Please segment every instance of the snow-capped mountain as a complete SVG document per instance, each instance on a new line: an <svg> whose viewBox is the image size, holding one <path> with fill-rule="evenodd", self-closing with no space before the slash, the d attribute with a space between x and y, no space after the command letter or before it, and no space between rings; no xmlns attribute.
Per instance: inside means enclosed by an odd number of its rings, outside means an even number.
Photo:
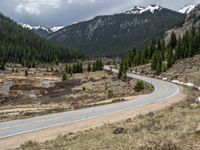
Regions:
<svg viewBox="0 0 200 150"><path fill-rule="evenodd" d="M20 25L24 28L26 28L30 30L40 30L38 29L44 30L50 33L52 32L56 32L61 29L65 27L64 26L52 27L48 28L40 26L32 26L28 24L25 24L21 23L18 25Z"/></svg>
<svg viewBox="0 0 200 150"><path fill-rule="evenodd" d="M190 5L186 6L180 9L178 12L186 14L190 13L196 6L197 5Z"/></svg>
<svg viewBox="0 0 200 150"><path fill-rule="evenodd" d="M155 5L151 5L146 7L134 7L126 12L116 13L112 15L105 15L97 16L89 20L70 25L50 35L47 39L64 46L73 48L80 49L86 54L92 56L102 56L100 57L109 56L114 56L119 55L128 51L133 47L139 47L150 41L155 37L163 35L165 31L170 29L180 24L184 21L185 15L172 10Z"/></svg>
<svg viewBox="0 0 200 150"><path fill-rule="evenodd" d="M157 5L150 5L146 7L138 6L136 6L133 8L127 11L123 12L123 14L141 14L145 12L149 12L154 13L155 11L159 11L162 10L162 7L161 7Z"/></svg>
<svg viewBox="0 0 200 150"><path fill-rule="evenodd" d="M65 27L63 26L59 26L55 27L51 27L50 29L52 32L56 32L61 29Z"/></svg>
<svg viewBox="0 0 200 150"><path fill-rule="evenodd" d="M32 26L28 24L25 24L21 23L18 25L20 25L24 28L34 31L35 33L45 38L49 36L51 34L58 31L59 30L65 27L63 26L55 27L45 28L47 27L37 26Z"/></svg>
<svg viewBox="0 0 200 150"><path fill-rule="evenodd" d="M20 25L24 28L31 30L34 28L30 25L26 24L19 23L21 24L18 25Z"/></svg>

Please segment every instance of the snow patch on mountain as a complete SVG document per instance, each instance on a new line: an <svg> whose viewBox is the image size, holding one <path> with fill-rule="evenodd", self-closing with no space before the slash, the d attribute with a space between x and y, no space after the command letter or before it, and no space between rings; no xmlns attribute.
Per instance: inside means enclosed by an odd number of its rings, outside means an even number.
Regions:
<svg viewBox="0 0 200 150"><path fill-rule="evenodd" d="M189 5L187 6L186 6L180 9L178 12L185 14L187 14L191 12L196 6L197 5Z"/></svg>
<svg viewBox="0 0 200 150"><path fill-rule="evenodd" d="M53 27L49 29L53 32L56 32L61 29L65 27L63 26L59 26L57 27Z"/></svg>
<svg viewBox="0 0 200 150"><path fill-rule="evenodd" d="M63 26L61 26L48 28L40 26L32 26L28 24L25 24L21 23L18 25L20 25L24 28L31 30L43 30L49 33L54 32L56 32L61 29L65 27Z"/></svg>
<svg viewBox="0 0 200 150"><path fill-rule="evenodd" d="M31 30L33 30L33 27L31 25L19 23L21 24L18 24L24 28Z"/></svg>
<svg viewBox="0 0 200 150"><path fill-rule="evenodd" d="M125 12L122 13L127 14L141 14L145 12L149 12L148 11L152 13L152 14L156 12L154 11L158 11L162 10L162 7L161 7L157 5L150 5L146 7L138 6L136 6L133 8Z"/></svg>

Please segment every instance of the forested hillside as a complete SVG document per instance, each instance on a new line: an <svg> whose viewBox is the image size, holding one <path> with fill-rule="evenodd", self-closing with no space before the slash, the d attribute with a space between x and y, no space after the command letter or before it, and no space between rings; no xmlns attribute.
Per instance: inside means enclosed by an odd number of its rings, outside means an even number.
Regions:
<svg viewBox="0 0 200 150"><path fill-rule="evenodd" d="M128 54L122 61L120 67L119 76L117 77L122 78L126 78L126 72L128 69L130 67L151 63L151 69L154 70L157 75L169 68L173 66L174 63L178 60L179 60L191 57L197 54L200 54L200 26L199 29L192 28L185 33L182 38L177 39L175 34L173 31L171 35L170 42L166 45L164 39L159 40L155 41L154 39L150 45L146 46L143 50L135 50L135 49Z"/></svg>
<svg viewBox="0 0 200 150"><path fill-rule="evenodd" d="M38 63L42 63L63 62L68 62L82 57L84 56L78 52L80 51L65 48L52 44L48 41L40 37L31 31L27 29L25 29L18 25L10 19L6 17L1 14L0 17L0 56L1 64L7 62L20 63L26 66L30 66L34 65Z"/></svg>
<svg viewBox="0 0 200 150"><path fill-rule="evenodd" d="M64 28L52 34L49 38L50 40L61 44L67 47L80 48L86 55L95 56L118 56L127 52L134 47L143 47L144 44L149 42L156 37L162 36L165 32L165 31L177 26L181 25L184 20L185 15L168 9L163 8L159 6L148 6L152 9L156 9L153 11L145 11L141 13L125 13L118 14L107 16L98 16L91 20L75 24ZM145 10L147 8L142 8ZM134 12L134 10L130 11Z"/></svg>

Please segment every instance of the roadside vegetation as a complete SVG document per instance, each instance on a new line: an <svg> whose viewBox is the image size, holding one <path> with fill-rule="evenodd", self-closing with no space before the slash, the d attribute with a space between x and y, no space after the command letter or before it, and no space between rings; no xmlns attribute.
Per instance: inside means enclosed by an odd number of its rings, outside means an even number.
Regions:
<svg viewBox="0 0 200 150"><path fill-rule="evenodd" d="M196 98L200 96L199 92L189 88L187 99L184 100L167 108L164 110L156 112L151 112L145 115L140 115L135 118L130 118L125 121L118 123L105 125L101 127L95 129L91 129L83 132L74 133L70 133L63 136L58 136L58 138L47 142L41 143L30 141L22 145L18 150L27 149L31 150L38 149L51 149L90 150L94 149L99 150L110 149L125 150L157 150L155 149L164 150L196 150L200 149L200 118L199 114L200 110L200 102L196 101Z"/></svg>

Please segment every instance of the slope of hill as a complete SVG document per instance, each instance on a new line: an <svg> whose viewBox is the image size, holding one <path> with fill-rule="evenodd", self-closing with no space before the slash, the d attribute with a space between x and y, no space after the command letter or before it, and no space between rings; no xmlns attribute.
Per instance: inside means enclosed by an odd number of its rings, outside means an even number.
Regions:
<svg viewBox="0 0 200 150"><path fill-rule="evenodd" d="M196 6L195 7L195 8L186 15L183 25L181 27L172 29L166 32L166 40L168 40L169 39L172 32L174 31L178 38L178 36L181 36L182 37L186 31L192 28L192 27L197 28L199 27L200 21L200 4Z"/></svg>
<svg viewBox="0 0 200 150"><path fill-rule="evenodd" d="M48 39L49 39L65 46L73 48L78 48L82 50L86 55L95 56L114 56L119 55L126 52L131 48L136 47L140 47L144 45L144 43L148 42L154 38L162 35L165 31L177 26L181 25L186 15L176 12L172 11L168 9L162 8L159 6L153 6L155 5L144 8L137 8L137 7L130 11L124 13L107 16L98 16L91 20L79 23L66 27L51 35ZM140 13L132 13L136 11Z"/></svg>
<svg viewBox="0 0 200 150"><path fill-rule="evenodd" d="M5 15L0 15L0 58L2 62L2 60L5 62L10 62L21 63L25 65L30 65L33 63L41 63L45 62L47 63L55 61L62 61L64 62L72 60L78 58L82 56L78 51L65 48L52 44L48 41L40 37L31 31L22 27L18 25L10 19L4 16Z"/></svg>
<svg viewBox="0 0 200 150"><path fill-rule="evenodd" d="M200 86L200 55L196 55L196 56L190 58L184 59L179 61L164 73L162 75L166 77L181 81L181 82L188 83L188 82L193 83L198 86Z"/></svg>

